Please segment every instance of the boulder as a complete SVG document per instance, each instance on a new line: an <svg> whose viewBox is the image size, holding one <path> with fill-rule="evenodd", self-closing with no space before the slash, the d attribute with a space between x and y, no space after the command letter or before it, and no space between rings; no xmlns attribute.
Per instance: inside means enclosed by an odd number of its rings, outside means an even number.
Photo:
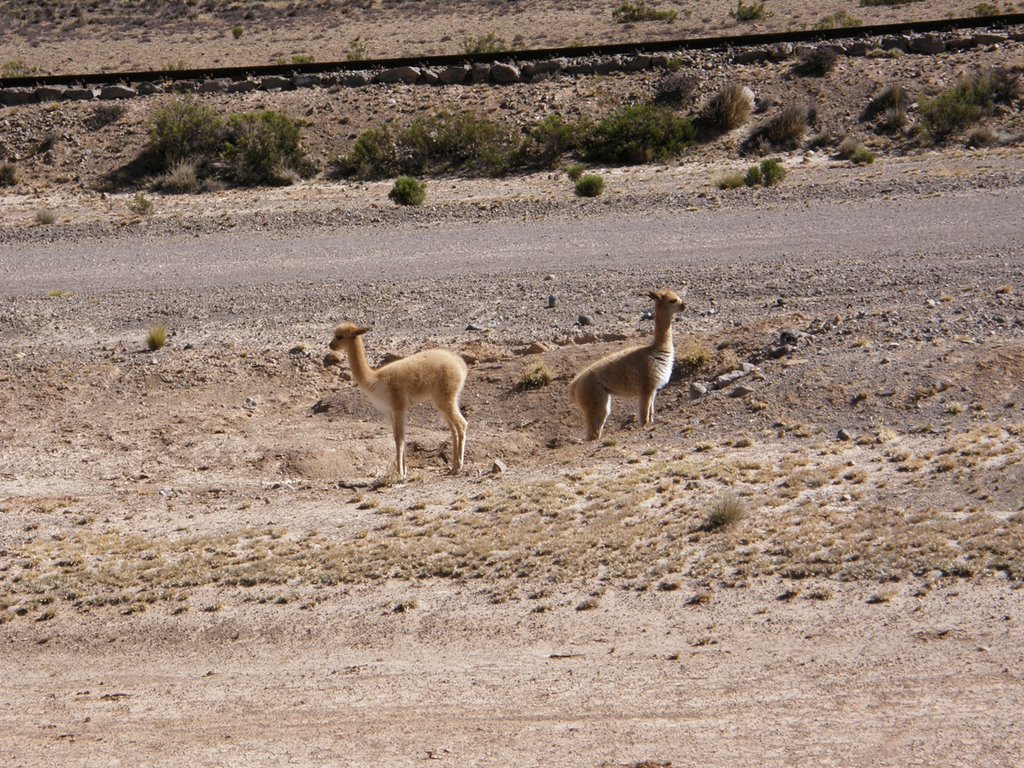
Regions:
<svg viewBox="0 0 1024 768"><path fill-rule="evenodd" d="M127 99L136 97L138 93L135 89L124 85L111 85L100 88L99 97L102 100Z"/></svg>

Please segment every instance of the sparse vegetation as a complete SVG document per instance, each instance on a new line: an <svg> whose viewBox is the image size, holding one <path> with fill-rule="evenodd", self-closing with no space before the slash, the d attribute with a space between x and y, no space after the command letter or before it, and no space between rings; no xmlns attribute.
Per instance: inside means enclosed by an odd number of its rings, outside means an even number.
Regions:
<svg viewBox="0 0 1024 768"><path fill-rule="evenodd" d="M135 195L128 203L128 207L131 212L137 216L143 217L149 215L153 212L154 206L153 202L145 194L140 192Z"/></svg>
<svg viewBox="0 0 1024 768"><path fill-rule="evenodd" d="M90 116L85 119L84 123L87 128L92 131L99 130L107 126L118 122L128 111L127 106L120 103L108 103L97 105Z"/></svg>
<svg viewBox="0 0 1024 768"><path fill-rule="evenodd" d="M732 171L719 174L713 178L713 184L719 189L724 190L735 189L744 186L745 182L745 174L741 171Z"/></svg>
<svg viewBox="0 0 1024 768"><path fill-rule="evenodd" d="M727 493L720 497L711 508L706 523L706 528L711 531L733 526L742 520L746 514L746 507L739 497L731 493Z"/></svg>
<svg viewBox="0 0 1024 768"><path fill-rule="evenodd" d="M167 174L158 179L157 184L159 188L168 192L183 194L194 193L198 191L200 184L199 179L194 162L188 161L182 161L175 164Z"/></svg>
<svg viewBox="0 0 1024 768"><path fill-rule="evenodd" d="M995 16L999 14L999 9L994 4L987 2L982 2L972 8L972 14L976 17L984 17Z"/></svg>
<svg viewBox="0 0 1024 768"><path fill-rule="evenodd" d="M0 166L0 188L15 186L18 182L18 176L16 166L12 163L2 163Z"/></svg>
<svg viewBox="0 0 1024 768"><path fill-rule="evenodd" d="M689 105L699 84L698 77L691 71L675 70L662 77L655 85L653 100L655 104L671 106L678 108Z"/></svg>
<svg viewBox="0 0 1024 768"><path fill-rule="evenodd" d="M813 29L818 30L822 30L846 28L860 26L863 20L851 16L845 11L840 11L824 17L813 25Z"/></svg>
<svg viewBox="0 0 1024 768"><path fill-rule="evenodd" d="M792 105L786 107L760 125L747 140L745 147L756 151L791 150L798 147L807 131L814 114L813 110L804 106Z"/></svg>
<svg viewBox="0 0 1024 768"><path fill-rule="evenodd" d="M615 9L612 14L614 20L621 24L652 21L675 21L677 17L677 12L673 10L660 10L649 5L643 0L637 0L633 2L624 2Z"/></svg>
<svg viewBox="0 0 1024 768"><path fill-rule="evenodd" d="M921 98L919 110L925 135L932 141L942 142L989 114L996 103L1011 103L1020 96L1020 73L1002 69L986 69L962 76L954 87L932 98Z"/></svg>
<svg viewBox="0 0 1024 768"><path fill-rule="evenodd" d="M860 4L865 7L894 6L908 4L922 1L920 0L860 0Z"/></svg>
<svg viewBox="0 0 1024 768"><path fill-rule="evenodd" d="M54 224L57 220L58 217L56 212L51 209L46 208L37 210L34 216L34 219L37 225L45 226Z"/></svg>
<svg viewBox="0 0 1024 768"><path fill-rule="evenodd" d="M574 186L575 194L581 197L596 197L603 193L604 189L604 181L602 176L590 173L580 176L576 181Z"/></svg>
<svg viewBox="0 0 1024 768"><path fill-rule="evenodd" d="M420 205L425 201L426 195L426 184L410 176L400 176L396 180L388 196L394 202L399 205L408 206L416 206Z"/></svg>
<svg viewBox="0 0 1024 768"><path fill-rule="evenodd" d="M566 174L571 181L576 182L582 176L585 171L585 166L581 163L573 163L566 167Z"/></svg>
<svg viewBox="0 0 1024 768"><path fill-rule="evenodd" d="M717 132L734 130L744 125L749 119L753 109L753 102L752 93L746 88L738 84L732 83L724 86L708 99L703 106L697 120L702 130Z"/></svg>
<svg viewBox="0 0 1024 768"><path fill-rule="evenodd" d="M146 340L147 349L151 351L158 351L164 347L167 339L167 330L165 324L161 323L150 328L147 333Z"/></svg>
<svg viewBox="0 0 1024 768"><path fill-rule="evenodd" d="M735 9L730 11L729 16L739 22L747 22L765 19L768 15L764 2L758 2L744 3L743 0L737 0L737 5Z"/></svg>
<svg viewBox="0 0 1024 768"><path fill-rule="evenodd" d="M496 36L493 32L489 32L485 35L481 35L476 37L464 37L462 45L463 53L469 54L486 53L495 53L507 50L508 46L504 39Z"/></svg>
<svg viewBox="0 0 1024 768"><path fill-rule="evenodd" d="M0 65L0 77L7 78L30 77L38 72L37 67L27 65L24 61L20 60L9 60Z"/></svg>
<svg viewBox="0 0 1024 768"><path fill-rule="evenodd" d="M360 37L357 36L351 40L345 57L346 61L362 61L368 58L368 53L366 48Z"/></svg>
<svg viewBox="0 0 1024 768"><path fill-rule="evenodd" d="M552 372L544 365L539 363L530 365L524 370L522 375L516 386L517 391L527 391L539 389L548 386L551 382L553 378Z"/></svg>
<svg viewBox="0 0 1024 768"><path fill-rule="evenodd" d="M833 47L825 45L819 45L801 57L793 70L796 74L807 77L823 77L833 70L839 58L838 54Z"/></svg>
<svg viewBox="0 0 1024 768"><path fill-rule="evenodd" d="M232 28L231 32L234 39L238 39L242 37L244 33L244 29L241 25L237 25Z"/></svg>

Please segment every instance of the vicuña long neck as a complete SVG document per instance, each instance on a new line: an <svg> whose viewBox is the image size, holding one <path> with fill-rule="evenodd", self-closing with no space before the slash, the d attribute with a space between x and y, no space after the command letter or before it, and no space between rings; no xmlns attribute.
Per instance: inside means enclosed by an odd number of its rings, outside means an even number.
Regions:
<svg viewBox="0 0 1024 768"><path fill-rule="evenodd" d="M346 340L345 347L353 377L359 386L364 387L368 387L373 381L375 377L375 372L369 365L366 358L363 344L360 337L358 336Z"/></svg>
<svg viewBox="0 0 1024 768"><path fill-rule="evenodd" d="M671 348L673 344L672 337L672 329L673 313L670 311L657 311L655 318L655 331L654 335L653 346L659 348Z"/></svg>

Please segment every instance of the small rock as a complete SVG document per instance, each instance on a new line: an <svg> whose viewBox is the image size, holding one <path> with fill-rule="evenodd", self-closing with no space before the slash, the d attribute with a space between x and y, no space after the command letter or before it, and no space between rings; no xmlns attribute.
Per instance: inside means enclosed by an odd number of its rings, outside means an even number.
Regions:
<svg viewBox="0 0 1024 768"><path fill-rule="evenodd" d="M477 325L473 323L467 325L465 330L472 332L477 332L485 330L484 328Z"/></svg>
<svg viewBox="0 0 1024 768"><path fill-rule="evenodd" d="M937 306L936 300L932 299L927 299L926 304L929 308L933 308Z"/></svg>
<svg viewBox="0 0 1024 768"><path fill-rule="evenodd" d="M557 307L557 297L553 294L548 296L547 306L549 309Z"/></svg>
<svg viewBox="0 0 1024 768"><path fill-rule="evenodd" d="M747 396L754 392L753 388L745 385L738 385L730 391L729 396L735 398L739 398Z"/></svg>
<svg viewBox="0 0 1024 768"><path fill-rule="evenodd" d="M841 441L848 441L852 439L852 436L850 432L844 428L840 428L837 433L837 439Z"/></svg>
<svg viewBox="0 0 1024 768"><path fill-rule="evenodd" d="M689 388L689 392L691 399L697 399L708 394L708 388L704 383L698 382L691 382Z"/></svg>
<svg viewBox="0 0 1024 768"><path fill-rule="evenodd" d="M588 326L593 325L593 320L590 316L586 315L579 315L577 322L580 326Z"/></svg>
<svg viewBox="0 0 1024 768"><path fill-rule="evenodd" d="M491 474L498 475L505 474L508 470L507 464L500 459L495 459L492 465Z"/></svg>

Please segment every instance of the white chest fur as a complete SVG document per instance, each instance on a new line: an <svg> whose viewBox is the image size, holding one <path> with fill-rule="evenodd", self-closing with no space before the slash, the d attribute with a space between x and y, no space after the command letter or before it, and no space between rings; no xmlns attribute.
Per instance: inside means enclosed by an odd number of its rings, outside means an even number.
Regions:
<svg viewBox="0 0 1024 768"><path fill-rule="evenodd" d="M672 373L674 362L674 349L671 343L665 348L661 348L652 350L649 357L650 371L656 389L664 388L669 382Z"/></svg>

